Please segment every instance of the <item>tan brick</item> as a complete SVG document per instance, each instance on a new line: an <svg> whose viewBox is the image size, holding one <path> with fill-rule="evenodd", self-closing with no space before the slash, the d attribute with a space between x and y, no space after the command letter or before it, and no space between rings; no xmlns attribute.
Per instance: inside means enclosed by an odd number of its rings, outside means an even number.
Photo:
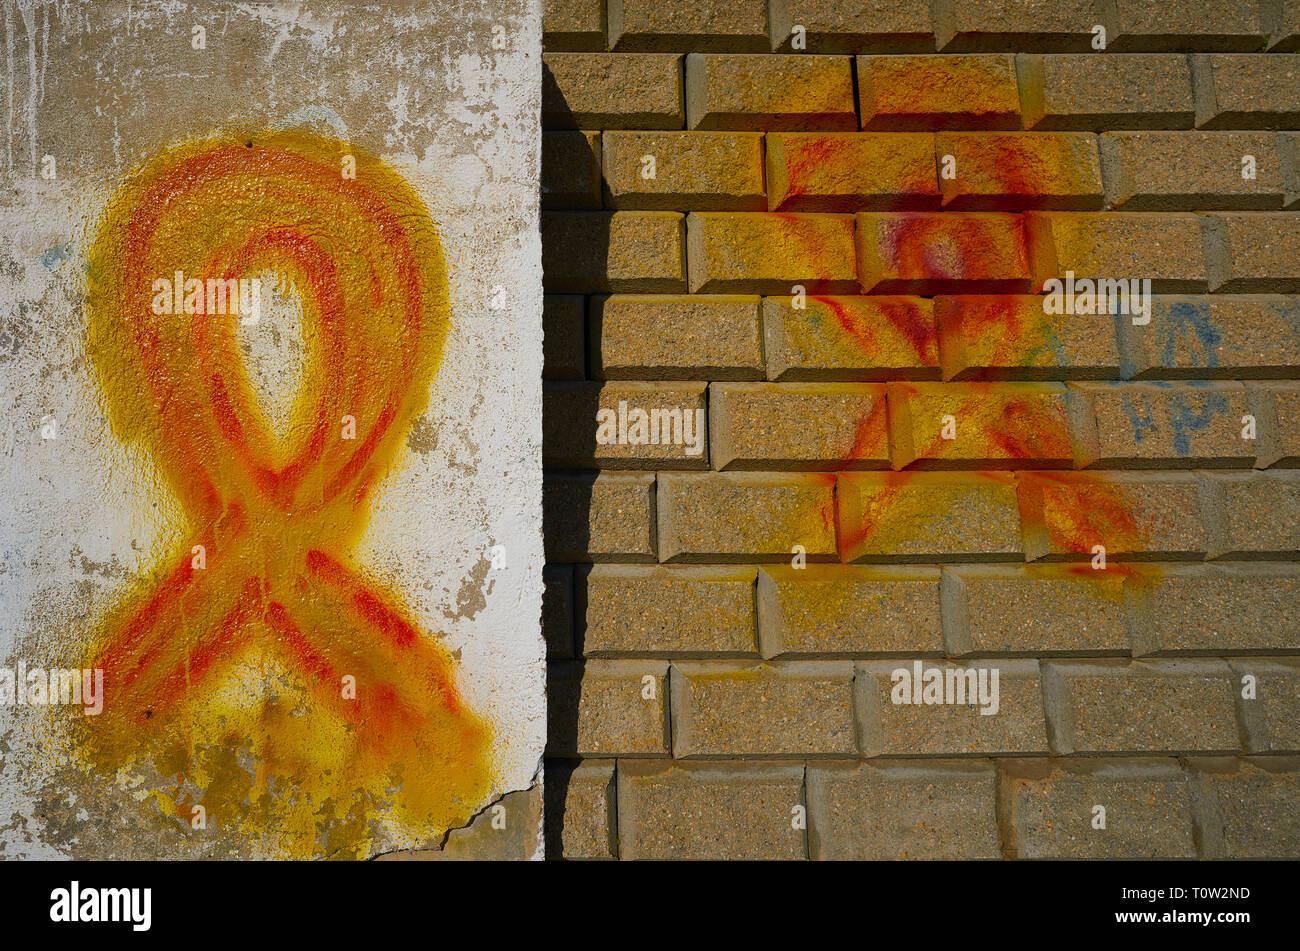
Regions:
<svg viewBox="0 0 1300 951"><path fill-rule="evenodd" d="M655 478L652 474L632 473L602 473L598 475L547 475L543 485L543 536L548 560L571 562L615 561L655 562Z"/></svg>
<svg viewBox="0 0 1300 951"><path fill-rule="evenodd" d="M946 645L950 654L977 654L1126 653L1129 645L1127 614L1123 594L1123 578L1113 573L1097 572L1088 577L1067 566L1011 566L979 565L944 568L942 580L943 618Z"/></svg>
<svg viewBox="0 0 1300 951"><path fill-rule="evenodd" d="M681 56L677 54L547 53L543 55L542 122L548 128L681 129L685 118Z"/></svg>
<svg viewBox="0 0 1300 951"><path fill-rule="evenodd" d="M1257 419L1257 451L1256 468L1277 465L1295 465L1300 462L1300 383L1246 383L1248 411Z"/></svg>
<svg viewBox="0 0 1300 951"><path fill-rule="evenodd" d="M601 205L601 139L599 133L574 130L544 131L542 137L541 181L541 207L548 209L599 209Z"/></svg>
<svg viewBox="0 0 1300 951"><path fill-rule="evenodd" d="M1300 293L1300 216L1293 212L1270 213L1220 213L1201 216L1205 229L1206 254L1209 264L1210 290L1221 292L1261 292Z"/></svg>
<svg viewBox="0 0 1300 951"><path fill-rule="evenodd" d="M849 131L857 128L850 60L843 57L808 55L788 56L692 53L686 59L687 128L699 130L794 130Z"/></svg>
<svg viewBox="0 0 1300 951"><path fill-rule="evenodd" d="M934 52L935 44L929 4L921 0L875 0L871 3L845 3L841 0L771 0L770 26L773 50L792 52L794 25L804 26L807 51L817 53L849 53L872 52L895 53Z"/></svg>
<svg viewBox="0 0 1300 951"><path fill-rule="evenodd" d="M621 858L655 860L679 859L744 860L807 858L805 832L795 828L792 819L794 806L803 806L803 766L728 763L724 765L698 762L668 763L622 761L618 770L618 822Z"/></svg>
<svg viewBox="0 0 1300 951"><path fill-rule="evenodd" d="M937 761L894 763L826 764L809 768L807 776L810 858L822 860L861 860L906 859L939 860L999 858L995 798L996 772L988 761Z"/></svg>
<svg viewBox="0 0 1300 951"><path fill-rule="evenodd" d="M667 710L668 664L649 660L591 661L548 664L547 692L548 756L666 755L669 751ZM653 677L653 697L646 698L652 687L645 679Z"/></svg>
<svg viewBox="0 0 1300 951"><path fill-rule="evenodd" d="M1021 126L1014 57L1009 54L978 54L970 55L922 55L858 56L857 73L862 128L867 130L920 131L943 129L1015 129Z"/></svg>
<svg viewBox="0 0 1300 951"><path fill-rule="evenodd" d="M1181 211L1222 209L1263 210L1283 207L1284 195L1282 166L1275 136L1270 133L1178 132L1109 132L1100 136L1100 151L1105 174L1107 206L1128 211ZM1243 177L1245 156L1253 156L1253 178Z"/></svg>
<svg viewBox="0 0 1300 951"><path fill-rule="evenodd" d="M863 755L977 755L1046 753L1047 742L1037 661L1025 660L978 661L967 664L898 660L858 663L855 690ZM995 671L997 678L996 692L992 689ZM947 698L961 702L943 702Z"/></svg>
<svg viewBox="0 0 1300 951"><path fill-rule="evenodd" d="M1247 412L1245 392L1241 384L1224 382L1191 384L1149 383L1072 383L1091 403L1097 433L1082 433L1076 448L1082 462L1094 466L1109 467L1139 464L1148 467L1191 467L1213 463L1215 467L1251 466L1256 442L1242 438L1242 418Z"/></svg>
<svg viewBox="0 0 1300 951"><path fill-rule="evenodd" d="M593 377L613 379L669 379L720 380L761 379L765 373L759 312L760 298L755 295L619 295L592 299L590 327Z"/></svg>
<svg viewBox="0 0 1300 951"><path fill-rule="evenodd" d="M1008 475L992 474L925 472L897 473L845 473L837 481L839 532L842 559L846 562L1022 561L1020 532L1014 483Z"/></svg>
<svg viewBox="0 0 1300 951"><path fill-rule="evenodd" d="M1205 51L1212 50L1249 51L1263 49L1265 37L1255 4L1243 4L1229 0L1114 0L1116 12L1116 34L1109 44L1110 50L1156 52L1194 50Z"/></svg>
<svg viewBox="0 0 1300 951"><path fill-rule="evenodd" d="M1300 657L1269 659L1240 658L1232 661L1231 666L1237 684L1244 684L1247 676L1255 678L1255 697L1248 699L1239 692L1242 724L1248 751L1255 753L1300 753Z"/></svg>
<svg viewBox="0 0 1300 951"><path fill-rule="evenodd" d="M714 473L663 474L659 479L659 535L662 562L706 561L787 562L795 545L802 546L810 560L832 561L836 555L834 476L822 474Z"/></svg>
<svg viewBox="0 0 1300 951"><path fill-rule="evenodd" d="M791 383L712 384L709 393L711 460L716 469L832 469L889 468L889 458L885 393L883 385L856 383Z"/></svg>
<svg viewBox="0 0 1300 951"><path fill-rule="evenodd" d="M1116 378L1120 373L1121 360L1115 333L1115 318L1107 313L1085 314L1047 314L1043 295L964 295L935 298L934 305L943 378L957 380L1051 380Z"/></svg>
<svg viewBox="0 0 1300 951"><path fill-rule="evenodd" d="M744 211L766 210L768 204L763 185L763 145L761 133L725 132L627 132L609 132L602 136L606 207L625 209ZM654 177L647 179L646 155L654 160Z"/></svg>
<svg viewBox="0 0 1300 951"><path fill-rule="evenodd" d="M1265 0L1260 5L1260 15L1263 27L1269 39L1269 52L1293 52L1300 49L1300 0Z"/></svg>
<svg viewBox="0 0 1300 951"><path fill-rule="evenodd" d="M1300 365L1300 300L1291 296L1261 295L1236 295L1154 297L1150 325L1135 327L1129 319L1119 321L1119 338L1128 378L1225 379L1293 376Z"/></svg>
<svg viewBox="0 0 1300 951"><path fill-rule="evenodd" d="M1103 189L1095 134L1080 132L1011 132L1007 133L939 133L935 138L935 154L941 170L951 156L954 178L939 177L944 207L953 210L988 211L1034 209L1085 210L1102 208Z"/></svg>
<svg viewBox="0 0 1300 951"><path fill-rule="evenodd" d="M652 567L604 565L594 567L579 583L583 589L582 608L584 621L579 631L583 655L600 657L627 654L682 657L716 655L746 656L756 654L755 585L757 569L750 567Z"/></svg>
<svg viewBox="0 0 1300 951"><path fill-rule="evenodd" d="M1300 208L1300 133L1279 132L1276 137L1284 182L1284 207L1290 209Z"/></svg>
<svg viewBox="0 0 1300 951"><path fill-rule="evenodd" d="M1255 53L1207 53L1190 56L1195 81L1197 129L1295 129L1300 121L1300 67L1292 57Z"/></svg>
<svg viewBox="0 0 1300 951"><path fill-rule="evenodd" d="M583 298L579 295L545 295L543 307L543 355L544 361L543 378L549 380L574 380L583 379L585 375L585 363Z"/></svg>
<svg viewBox="0 0 1300 951"><path fill-rule="evenodd" d="M1015 760L1006 762L999 793L1009 831L1009 856L1022 859L1168 859L1197 857L1192 780L1173 759L1128 758L1119 760ZM1104 827L1097 828L1098 806L1104 808Z"/></svg>
<svg viewBox="0 0 1300 951"><path fill-rule="evenodd" d="M1022 216L985 213L936 213L903 212L857 214L858 278L864 292L904 294L984 293L1026 293L1034 290Z"/></svg>
<svg viewBox="0 0 1300 951"><path fill-rule="evenodd" d="M735 293L790 294L797 284L808 293L837 294L857 291L853 217L846 215L826 215L692 212L687 219L691 293Z"/></svg>
<svg viewBox="0 0 1300 951"><path fill-rule="evenodd" d="M1091 51L1093 24L1104 24L1110 37L1114 32L1112 18L1106 6L1097 0L1020 0L1011 4L998 0L937 0L934 8L939 47L946 52L989 51Z"/></svg>
<svg viewBox="0 0 1300 951"><path fill-rule="evenodd" d="M1107 561L1202 558L1208 546L1203 528L1200 486L1193 474L1142 472L1052 472L1021 474L1017 480L1026 559L1092 561L1095 557L1095 545L1104 546Z"/></svg>
<svg viewBox="0 0 1300 951"><path fill-rule="evenodd" d="M1237 751L1240 747L1234 709L1235 686L1228 664L1218 660L1138 661L1095 660L1043 663L1043 682L1053 752L1062 755L1097 752L1206 752Z"/></svg>
<svg viewBox="0 0 1300 951"><path fill-rule="evenodd" d="M1274 558L1295 561L1300 554L1300 472L1275 471L1271 472L1202 473L1200 477L1205 499L1206 518L1210 536L1208 551L1209 557Z"/></svg>
<svg viewBox="0 0 1300 951"><path fill-rule="evenodd" d="M548 467L617 469L622 468L708 468L706 383L617 382L597 383L547 383L543 390L543 463Z"/></svg>
<svg viewBox="0 0 1300 951"><path fill-rule="evenodd" d="M541 217L543 284L547 291L562 293L597 293L620 292L673 293L686 291L686 267L682 215L668 212L544 212Z"/></svg>
<svg viewBox="0 0 1300 951"><path fill-rule="evenodd" d="M622 51L656 50L755 52L769 50L766 0L608 0L608 26L611 48Z"/></svg>
<svg viewBox="0 0 1300 951"><path fill-rule="evenodd" d="M889 383L889 448L893 467L1002 469L1070 467L1074 457L1069 433L1066 388L1059 383Z"/></svg>
<svg viewBox="0 0 1300 951"><path fill-rule="evenodd" d="M615 770L613 761L589 760L574 764L561 760L551 760L546 763L545 779L547 859L605 859L618 857L615 827Z"/></svg>
<svg viewBox="0 0 1300 951"><path fill-rule="evenodd" d="M1036 290L1050 279L1065 280L1071 270L1077 279L1151 279L1151 289L1157 293L1192 293L1206 291L1208 276L1199 215L1183 214L1028 212L1024 217L1033 268L1033 284Z"/></svg>
<svg viewBox="0 0 1300 951"><path fill-rule="evenodd" d="M808 565L799 569L788 565L764 567L758 574L758 608L760 648L764 657L794 658L821 655L921 654L936 655L943 652L939 606L939 572L937 568L869 567L834 565Z"/></svg>
<svg viewBox="0 0 1300 951"><path fill-rule="evenodd" d="M546 565L543 570L543 595L541 621L543 634L547 645L547 657L550 661L574 658L574 609L573 568L568 565Z"/></svg>
<svg viewBox="0 0 1300 951"><path fill-rule="evenodd" d="M1198 758L1190 760L1199 786L1205 790L1209 801L1202 833L1203 857L1217 859L1294 858L1300 850L1300 758L1268 756L1235 758Z"/></svg>
<svg viewBox="0 0 1300 951"><path fill-rule="evenodd" d="M742 662L674 663L672 675L672 749L675 758L726 756L856 756L857 750L853 709L853 666L846 662L780 662L758 665Z"/></svg>
<svg viewBox="0 0 1300 951"><path fill-rule="evenodd" d="M1192 128L1195 111L1190 68L1186 56L1169 54L1086 53L1072 54L1021 54L1016 64L1025 128L1043 130L1074 130L1169 129Z"/></svg>
<svg viewBox="0 0 1300 951"><path fill-rule="evenodd" d="M596 51L605 49L605 5L603 0L545 0L543 7L543 49L547 51L560 50L585 51Z"/></svg>
<svg viewBox="0 0 1300 951"><path fill-rule="evenodd" d="M1134 652L1139 654L1172 653L1275 652L1300 650L1300 566L1285 564L1217 565L1162 565L1127 584L1134 630Z"/></svg>
<svg viewBox="0 0 1300 951"><path fill-rule="evenodd" d="M931 302L925 298L824 296L805 298L799 308L792 297L768 297L762 304L768 379L781 381L808 380L864 381L898 379L938 379L939 357Z"/></svg>
<svg viewBox="0 0 1300 951"><path fill-rule="evenodd" d="M934 136L929 133L769 133L766 137L768 206L771 211L848 212L879 210L937 210L940 202L934 159Z"/></svg>

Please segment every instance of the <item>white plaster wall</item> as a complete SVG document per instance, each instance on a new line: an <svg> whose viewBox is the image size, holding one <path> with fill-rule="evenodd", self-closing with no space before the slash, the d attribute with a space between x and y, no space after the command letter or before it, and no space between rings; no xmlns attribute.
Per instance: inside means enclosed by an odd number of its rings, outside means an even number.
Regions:
<svg viewBox="0 0 1300 951"><path fill-rule="evenodd" d="M11 103L0 98L7 119L0 164L0 664L73 664L78 629L101 614L126 581L147 569L177 530L177 514L152 508L148 486L129 481L141 448L123 445L109 431L83 347L82 286L84 255L103 204L124 175L157 148L225 126L300 126L361 142L403 173L422 195L443 238L452 302L451 328L428 410L393 471L374 494L369 527L355 555L396 587L425 630L445 634L467 702L494 726L503 794L538 782L545 735L544 648L541 636L541 264L537 219L541 29L539 0L378 4L324 3L231 4L174 2L48 3L1 1ZM79 825L76 803L67 803L57 824L47 820L63 754L40 710L0 708L0 857L85 855L113 850ZM288 301L243 333L253 354L253 373L271 406L281 399L296 355L295 308ZM207 44L222 54L206 60L186 53L193 22L209 23ZM58 178L51 183L34 174L43 154L58 156ZM58 439L42 441L40 421L49 413L59 420ZM504 545L507 567L491 571L486 551ZM491 49L495 25L503 25L507 49ZM377 848L416 846L397 838ZM150 850L117 843L139 857Z"/></svg>

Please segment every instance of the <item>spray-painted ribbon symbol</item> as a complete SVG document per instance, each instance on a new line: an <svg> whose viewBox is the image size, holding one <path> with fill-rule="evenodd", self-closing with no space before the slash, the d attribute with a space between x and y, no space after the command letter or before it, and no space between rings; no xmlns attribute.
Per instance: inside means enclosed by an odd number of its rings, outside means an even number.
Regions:
<svg viewBox="0 0 1300 951"><path fill-rule="evenodd" d="M461 783L444 798L472 800L487 778L487 729L458 698L451 655L416 629L390 595L349 567L350 552L365 524L368 493L391 465L410 421L424 408L448 327L446 278L438 235L417 195L397 173L353 148L302 133L279 133L256 141L207 143L170 152L123 188L106 215L91 257L88 343L115 432L143 442L184 510L190 532L173 567L163 566L153 590L112 614L99 636L97 665L105 670L105 727L138 738L184 726L182 710L251 647L274 654L314 695L317 715L356 734L376 772L390 776L393 757L440 756L439 776L459 775ZM243 278L271 269L299 288L308 358L291 425L278 440L260 407L236 339L237 317L214 314L212 291L229 287L228 308ZM187 285L172 296L155 281L174 277ZM340 172L340 159L355 162L355 177ZM355 677L355 697L341 684Z"/></svg>

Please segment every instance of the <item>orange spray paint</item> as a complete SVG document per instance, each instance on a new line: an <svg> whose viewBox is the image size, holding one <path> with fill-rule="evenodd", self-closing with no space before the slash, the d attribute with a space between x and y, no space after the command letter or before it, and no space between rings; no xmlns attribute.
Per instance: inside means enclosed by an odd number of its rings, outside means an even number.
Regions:
<svg viewBox="0 0 1300 951"><path fill-rule="evenodd" d="M214 823L276 837L280 854L309 855L327 849L358 854L369 822L385 821L414 836L430 836L464 822L490 795L493 783L490 728L461 700L452 655L413 621L397 594L371 578L351 554L368 520L367 497L397 459L407 427L426 405L450 323L446 276L439 236L418 195L397 173L355 147L296 131L255 138L204 142L168 151L124 185L104 213L90 257L86 339L108 418L119 438L142 443L184 516L175 547L94 631L89 665L105 670L105 713L89 723L85 751L91 768L121 777L171 772L192 786ZM309 358L291 421L282 438L273 432L242 362L233 315L157 313L153 280L180 272L203 282L237 280L270 269L299 289ZM164 810L179 814L186 796L157 793ZM339 173L345 153L357 160L355 179ZM354 420L355 439L344 438L344 417ZM235 748L244 762L220 754Z"/></svg>

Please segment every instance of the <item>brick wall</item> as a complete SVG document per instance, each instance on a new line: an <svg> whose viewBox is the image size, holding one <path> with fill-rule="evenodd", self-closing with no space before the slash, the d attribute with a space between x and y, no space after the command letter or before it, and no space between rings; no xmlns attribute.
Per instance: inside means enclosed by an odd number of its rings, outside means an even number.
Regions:
<svg viewBox="0 0 1300 951"><path fill-rule="evenodd" d="M1300 267L1300 59L1300 4L1243 0L548 0L545 13L544 148L546 631L549 646L548 855L575 858L1300 857ZM1080 278L1149 278L1155 295L1147 324L1123 314L1050 313L1039 291L1068 271ZM997 669L1000 710L892 702L893 670Z"/></svg>

